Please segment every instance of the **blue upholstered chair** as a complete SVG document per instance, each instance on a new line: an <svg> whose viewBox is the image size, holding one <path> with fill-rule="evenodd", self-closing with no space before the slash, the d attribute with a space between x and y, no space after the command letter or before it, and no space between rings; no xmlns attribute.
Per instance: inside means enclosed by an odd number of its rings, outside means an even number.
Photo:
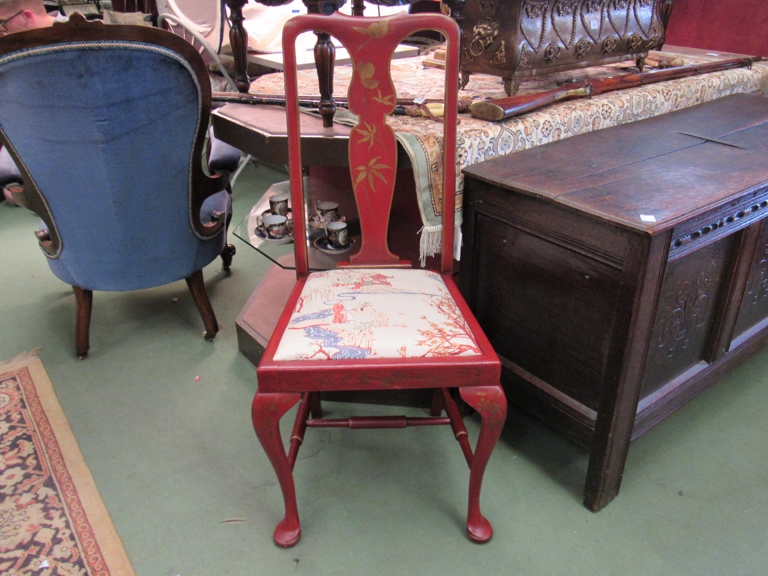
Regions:
<svg viewBox="0 0 768 576"><path fill-rule="evenodd" d="M21 171L24 184L23 204L43 219L37 238L55 276L74 287L77 305L76 350L79 357L87 356L92 290L122 291L149 288L185 278L203 319L206 339L213 339L219 328L203 283L202 268L221 255L227 269L233 256L226 246L227 221L232 209L226 173L207 176L202 169L204 136L209 122L211 91L206 65L188 42L164 31L147 27L106 26L98 22L88 23L77 14L66 24L0 37L0 139ZM210 170L231 170L237 166L238 152L227 160L209 158Z"/></svg>

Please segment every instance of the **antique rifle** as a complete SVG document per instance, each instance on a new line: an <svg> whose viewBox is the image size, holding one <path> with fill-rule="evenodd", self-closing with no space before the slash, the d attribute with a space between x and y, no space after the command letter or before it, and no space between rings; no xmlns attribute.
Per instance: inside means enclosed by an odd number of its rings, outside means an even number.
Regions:
<svg viewBox="0 0 768 576"><path fill-rule="evenodd" d="M255 105L269 105L286 106L286 99L284 95L260 94L241 94L230 92L218 92L214 91L212 94L212 103L216 104L233 103L237 103ZM299 96L299 106L311 108L319 108L320 102L320 97L313 97ZM346 99L341 99L335 98L334 100L337 106L346 107Z"/></svg>
<svg viewBox="0 0 768 576"><path fill-rule="evenodd" d="M418 98L414 99L398 98L392 115L405 115L415 117L426 117L442 122L443 108L443 100L434 98ZM238 103L257 105L271 105L286 106L286 100L283 95L263 94L241 94L225 92L212 92L212 100L213 104ZM320 97L299 96L299 107L318 109L320 105ZM471 102L469 98L459 98L458 107L459 112L467 112ZM337 106L344 108L348 108L347 98L335 97L334 100Z"/></svg>
<svg viewBox="0 0 768 576"><path fill-rule="evenodd" d="M723 71L743 67L751 67L753 63L762 60L760 56L724 60L705 64L689 65L629 74L619 76L570 82L564 84L559 88L534 94L516 96L475 102L470 105L470 113L475 118L490 121L500 121L539 109L553 103L578 98L586 98L612 91L641 86L657 82L698 75L711 72Z"/></svg>
<svg viewBox="0 0 768 576"><path fill-rule="evenodd" d="M286 106L286 100L284 95L274 94L242 94L226 92L218 92L214 91L212 94L212 101L214 104L221 103L238 103L256 105L271 105ZM421 104L442 103L441 99L402 99L398 98L396 101L396 106L394 114L404 115L409 113L409 107L417 106ZM319 108L320 102L320 97L299 96L299 106L309 108ZM334 97L334 101L336 105L344 108L348 107L347 99L343 97Z"/></svg>

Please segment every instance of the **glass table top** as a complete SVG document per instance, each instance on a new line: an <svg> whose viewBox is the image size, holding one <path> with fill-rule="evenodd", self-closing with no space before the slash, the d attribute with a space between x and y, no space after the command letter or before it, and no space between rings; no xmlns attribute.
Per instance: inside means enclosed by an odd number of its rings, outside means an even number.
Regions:
<svg viewBox="0 0 768 576"><path fill-rule="evenodd" d="M287 269L295 269L294 240L286 238L279 240L266 239L260 229L261 219L265 212L269 213L269 198L275 195L290 192L289 182L281 182L271 186L238 225L234 230L234 235L282 268ZM348 261L350 255L356 251L356 247L335 253L328 249L323 241L325 237L325 230L307 226L308 236L305 240L308 244L309 264L311 270L325 270L337 268L337 262Z"/></svg>

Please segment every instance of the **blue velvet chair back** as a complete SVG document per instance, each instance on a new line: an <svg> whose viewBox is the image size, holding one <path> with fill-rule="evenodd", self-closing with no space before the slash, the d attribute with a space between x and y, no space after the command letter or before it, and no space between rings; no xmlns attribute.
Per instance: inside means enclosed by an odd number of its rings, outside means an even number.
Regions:
<svg viewBox="0 0 768 576"><path fill-rule="evenodd" d="M141 34L162 34L172 47L146 42L119 39L123 31L115 30L108 34L105 26L90 34L92 23L77 26L77 38L70 41L65 36L51 43L35 45L37 40L56 31L28 31L31 47L5 50L0 40L0 135L24 175L25 191L37 196L35 210L42 217L54 241L45 251L53 272L64 282L90 290L130 290L160 285L185 278L215 259L222 251L226 238L226 226L216 226L215 234L205 226L206 217L199 215L205 198L225 188L226 182L205 176L201 169L202 143L210 108L210 86L198 55L183 48L188 43L156 29ZM68 24L53 27L64 29Z"/></svg>

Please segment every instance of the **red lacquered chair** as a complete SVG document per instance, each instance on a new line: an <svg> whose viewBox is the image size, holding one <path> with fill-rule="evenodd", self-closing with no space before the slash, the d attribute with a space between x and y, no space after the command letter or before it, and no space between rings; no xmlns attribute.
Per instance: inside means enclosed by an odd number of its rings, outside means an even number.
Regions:
<svg viewBox="0 0 768 576"><path fill-rule="evenodd" d="M257 370L259 388L253 401L252 416L256 433L277 474L284 498L286 513L273 534L277 544L288 548L299 541L301 533L292 472L306 426L341 426L353 428L394 428L409 425L450 424L470 467L467 531L472 541L485 542L492 538L492 527L480 511L479 498L483 474L506 418L506 399L499 384L501 364L452 279L458 75L458 27L451 19L439 14L401 15L389 18L357 18L337 14L300 16L289 21L284 29L283 41L288 115L289 150L297 281ZM306 235L306 209L304 200L294 42L299 32L326 31L343 43L352 56L355 72L348 93L349 109L360 117L350 136L349 165L362 231L361 248L335 270L309 273ZM447 37L443 179L443 211L442 252L439 271L418 270L388 251L387 229L397 167L396 139L385 120L395 107L395 92L389 73L390 56L400 41L411 33L426 29L438 30ZM431 387L442 396L447 417L380 417L322 420L319 411L319 393L328 391L385 390ZM482 418L474 455L452 392L452 387ZM279 419L301 399L287 455L279 430Z"/></svg>

